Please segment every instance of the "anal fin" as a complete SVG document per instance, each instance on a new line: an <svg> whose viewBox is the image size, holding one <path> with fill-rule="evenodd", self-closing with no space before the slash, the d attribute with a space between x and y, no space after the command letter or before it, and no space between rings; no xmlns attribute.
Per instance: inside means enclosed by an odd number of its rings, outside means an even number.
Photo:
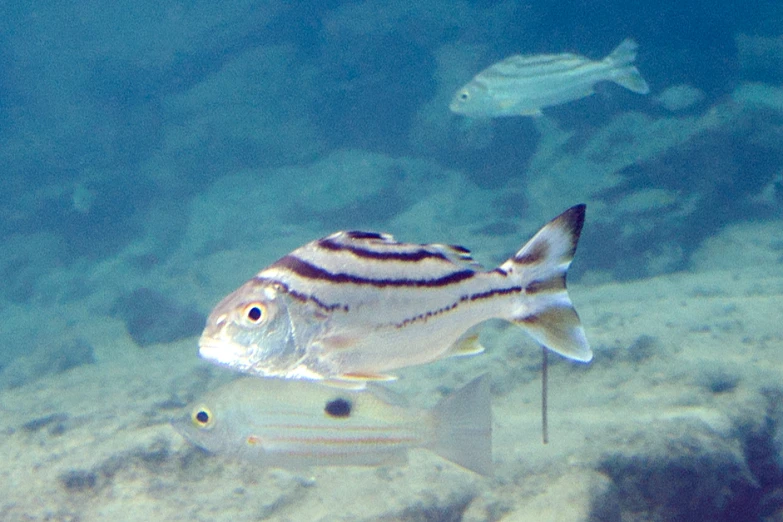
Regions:
<svg viewBox="0 0 783 522"><path fill-rule="evenodd" d="M515 318L514 322L527 330L530 335L547 348L569 359L584 362L589 362L593 356L577 313L569 301L566 305L556 305L545 308L520 318Z"/></svg>
<svg viewBox="0 0 783 522"><path fill-rule="evenodd" d="M358 390L365 388L368 382L392 381L397 379L397 376L365 372L348 372L322 381L325 385L337 388Z"/></svg>
<svg viewBox="0 0 783 522"><path fill-rule="evenodd" d="M480 343L478 333L469 333L471 334L461 336L449 349L445 355L451 357L458 356L470 356L482 353L486 350Z"/></svg>

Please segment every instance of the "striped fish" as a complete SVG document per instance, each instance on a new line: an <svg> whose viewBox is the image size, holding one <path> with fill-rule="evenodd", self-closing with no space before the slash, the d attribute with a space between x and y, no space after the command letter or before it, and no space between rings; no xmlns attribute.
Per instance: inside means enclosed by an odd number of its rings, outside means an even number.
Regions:
<svg viewBox="0 0 783 522"><path fill-rule="evenodd" d="M272 379L241 378L207 394L188 408L187 413L172 423L176 430L194 444L210 452L263 466L293 468L317 465L388 465L405 462L409 448L426 448L455 463L483 475L492 474L490 380L484 375L442 400L431 411L406 407L387 390L377 386L363 390L340 390L315 382Z"/></svg>
<svg viewBox="0 0 783 522"><path fill-rule="evenodd" d="M521 326L544 346L572 360L591 361L592 354L566 288L566 277L584 221L585 205L574 206L544 226L518 253L492 271L481 270L467 249L455 245L399 243L390 235L371 232L339 232L304 245L272 264L226 297L212 310L198 345L201 357L233 369L261 376L326 380L336 384L360 386L366 381L390 379L389 370L426 363L450 356L482 352L476 336L465 333L473 326L493 318L501 318Z"/></svg>
<svg viewBox="0 0 783 522"><path fill-rule="evenodd" d="M476 118L488 118L523 115L538 116L543 108L576 100L593 94L595 84L601 81L612 81L638 94L647 94L650 88L632 63L635 59L638 46L633 40L625 39L605 60L593 61L585 57L568 53L552 55L514 55L499 62L478 73L472 80L456 92L450 104L450 110L458 114Z"/></svg>

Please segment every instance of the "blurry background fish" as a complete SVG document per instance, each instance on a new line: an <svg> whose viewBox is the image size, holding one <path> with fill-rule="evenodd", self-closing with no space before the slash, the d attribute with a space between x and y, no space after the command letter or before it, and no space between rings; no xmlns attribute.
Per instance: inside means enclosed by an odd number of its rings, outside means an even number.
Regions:
<svg viewBox="0 0 783 522"><path fill-rule="evenodd" d="M579 99L593 94L595 84L601 81L611 81L639 94L647 94L650 88L632 63L635 59L638 46L632 39L625 39L605 60L593 61L585 57L569 53L536 55L514 55L494 64L477 74L471 81L456 92L450 104L451 111L462 115L479 118L525 115L540 115L543 108Z"/></svg>
<svg viewBox="0 0 783 522"><path fill-rule="evenodd" d="M316 382L277 379L241 378L209 393L188 407L186 414L173 422L174 428L196 445L210 452L266 466L289 468L326 465L371 466L406 462L408 449L424 447L463 467L484 475L492 474L490 389L488 376L484 375L475 379L453 394L444 398L432 409L424 410L406 407L401 399L379 385L361 391L335 389Z"/></svg>

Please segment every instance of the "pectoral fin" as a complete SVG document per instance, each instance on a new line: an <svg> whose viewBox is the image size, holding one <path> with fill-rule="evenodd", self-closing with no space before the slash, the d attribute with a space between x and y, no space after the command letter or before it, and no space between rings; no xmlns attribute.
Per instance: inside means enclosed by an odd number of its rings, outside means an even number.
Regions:
<svg viewBox="0 0 783 522"><path fill-rule="evenodd" d="M320 344L325 352L342 351L349 349L356 345L359 338L354 335L346 335L344 334L340 335L334 334L336 335L328 335L324 336L319 340Z"/></svg>

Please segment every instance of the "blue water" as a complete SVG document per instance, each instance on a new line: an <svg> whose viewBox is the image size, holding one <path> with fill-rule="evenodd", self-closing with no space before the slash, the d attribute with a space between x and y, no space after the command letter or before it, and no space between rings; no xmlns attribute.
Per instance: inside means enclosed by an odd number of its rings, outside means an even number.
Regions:
<svg viewBox="0 0 783 522"><path fill-rule="evenodd" d="M213 303L259 269L303 242L343 228L384 230L403 240L463 243L488 265L503 260L542 224L575 203L588 204L588 218L569 281L627 281L693 269L692 254L732 223L780 220L783 186L783 3L773 0L751 2L668 1L638 5L631 2L428 2L373 2L7 2L0 7L0 129L0 254L0 305L6 325L0 332L2 388L16 387L94 360L78 331L86 313L122 321L139 347L197 336ZM651 87L650 96L638 96L610 83L600 84L594 96L545 110L543 121L522 116L474 123L448 112L449 95L481 69L509 55L572 52L600 60L628 36L640 43L636 64ZM687 84L703 92L703 99L682 110L668 111L656 98L670 86ZM24 371L6 372L22 356L45 346L48 359ZM443 204L440 193L449 201L441 213L419 210ZM222 266L219 255L246 251ZM569 136L557 146L546 145L555 134ZM554 156L538 163L545 146ZM560 175L548 189L546 180L559 171Z"/></svg>

